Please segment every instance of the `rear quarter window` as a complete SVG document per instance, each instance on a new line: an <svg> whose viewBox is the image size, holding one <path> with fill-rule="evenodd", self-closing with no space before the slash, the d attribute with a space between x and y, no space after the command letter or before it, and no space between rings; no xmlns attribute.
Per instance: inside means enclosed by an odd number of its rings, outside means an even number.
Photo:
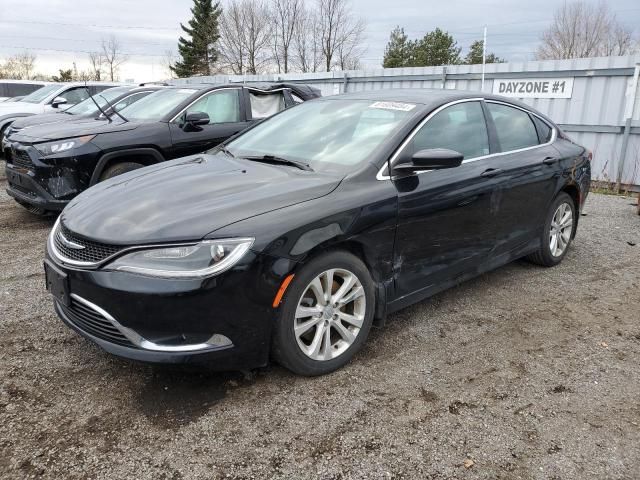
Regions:
<svg viewBox="0 0 640 480"><path fill-rule="evenodd" d="M499 142L501 151L505 152L534 146L539 144L538 132L535 125L529 114L523 110L513 107L501 104L487 102L487 108L495 125L497 137Z"/></svg>

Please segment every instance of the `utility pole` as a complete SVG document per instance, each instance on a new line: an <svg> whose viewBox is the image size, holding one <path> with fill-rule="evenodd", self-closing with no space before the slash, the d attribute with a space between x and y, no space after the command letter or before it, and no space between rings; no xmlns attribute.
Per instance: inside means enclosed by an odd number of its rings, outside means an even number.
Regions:
<svg viewBox="0 0 640 480"><path fill-rule="evenodd" d="M481 87L481 91L484 92L485 78L485 71L486 51L487 31L487 27L486 25L484 26L483 41L482 66Z"/></svg>

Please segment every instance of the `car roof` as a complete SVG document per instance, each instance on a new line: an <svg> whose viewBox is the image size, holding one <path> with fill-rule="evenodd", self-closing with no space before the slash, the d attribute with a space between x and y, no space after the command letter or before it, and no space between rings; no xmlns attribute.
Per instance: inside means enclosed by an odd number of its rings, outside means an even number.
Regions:
<svg viewBox="0 0 640 480"><path fill-rule="evenodd" d="M321 97L323 101L334 99L345 99L396 102L410 103L424 105L430 109L436 108L447 103L460 100L471 99L475 99L496 100L502 102L511 104L525 109L538 115L547 120L552 121L548 117L542 114L530 106L516 99L476 91L472 91L449 89L401 88L403 89L385 89L364 91L324 97Z"/></svg>

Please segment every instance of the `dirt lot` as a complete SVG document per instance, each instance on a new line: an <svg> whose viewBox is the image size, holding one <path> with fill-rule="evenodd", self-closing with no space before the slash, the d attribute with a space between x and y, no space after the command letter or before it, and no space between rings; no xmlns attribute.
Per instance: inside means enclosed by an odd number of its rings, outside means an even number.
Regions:
<svg viewBox="0 0 640 480"><path fill-rule="evenodd" d="M0 478L94 479L291 478L359 479L364 478L496 478L613 479L640 477L640 222L630 198L590 195L576 242L561 266L546 270L519 261L392 316L386 328L374 331L365 349L347 368L322 378L298 378L276 366L261 372L217 374L132 364L112 358L67 329L55 316L44 288L41 261L43 246L52 222L36 218L16 206L4 192L4 174L0 172Z"/></svg>

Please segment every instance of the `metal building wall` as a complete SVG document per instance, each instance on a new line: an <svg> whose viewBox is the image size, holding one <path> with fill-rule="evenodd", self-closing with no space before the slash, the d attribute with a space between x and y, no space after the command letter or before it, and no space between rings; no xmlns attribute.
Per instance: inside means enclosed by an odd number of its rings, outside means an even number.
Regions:
<svg viewBox="0 0 640 480"><path fill-rule="evenodd" d="M627 185L640 186L640 89L637 85L637 71L640 67L640 55L632 56L492 64L486 66L484 92L491 92L495 79L514 78L549 78L570 77L574 79L571 98L524 98L520 99L553 119L576 141L592 150L594 155L592 167L594 179L620 182ZM281 80L312 84L321 89L324 96L347 92L354 92L387 88L440 88L481 91L481 65L456 65L458 66L385 69L359 71L277 74L244 76L224 75L178 79L171 81L178 84L205 82L210 83L272 81ZM621 163L625 125L625 108L630 117L624 162ZM629 112L629 105L634 96L635 104ZM634 73L636 80L634 91Z"/></svg>

